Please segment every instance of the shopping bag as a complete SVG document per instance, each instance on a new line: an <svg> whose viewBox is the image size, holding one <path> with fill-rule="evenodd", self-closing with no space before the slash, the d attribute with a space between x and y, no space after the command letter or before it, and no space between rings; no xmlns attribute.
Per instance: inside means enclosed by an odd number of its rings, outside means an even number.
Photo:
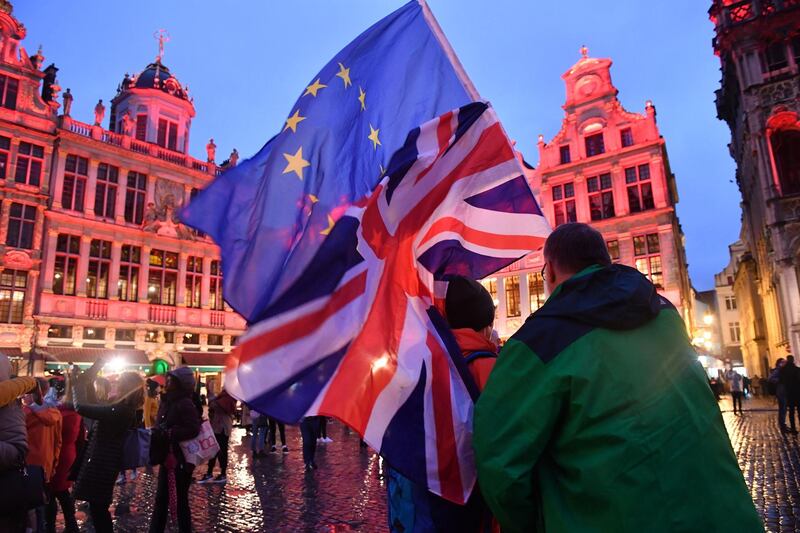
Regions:
<svg viewBox="0 0 800 533"><path fill-rule="evenodd" d="M194 438L186 441L180 442L180 446L186 461L196 466L205 462L216 456L220 449L210 424L209 420L203 420L199 434Z"/></svg>
<svg viewBox="0 0 800 533"><path fill-rule="evenodd" d="M122 463L121 470L135 469L139 467L146 466L150 464L149 458L150 454L151 434L149 429L132 429L127 431L123 445Z"/></svg>

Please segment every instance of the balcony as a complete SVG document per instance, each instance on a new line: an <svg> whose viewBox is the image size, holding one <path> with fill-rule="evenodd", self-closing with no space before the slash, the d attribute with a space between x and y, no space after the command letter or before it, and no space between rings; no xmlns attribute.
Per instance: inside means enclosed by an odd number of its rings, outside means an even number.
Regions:
<svg viewBox="0 0 800 533"><path fill-rule="evenodd" d="M225 313L223 312L212 311L210 314L210 325L213 327L220 327L220 328L225 326Z"/></svg>
<svg viewBox="0 0 800 533"><path fill-rule="evenodd" d="M103 320L108 319L108 301L88 299L85 302L85 315L89 318Z"/></svg>
<svg viewBox="0 0 800 533"><path fill-rule="evenodd" d="M169 325L173 325L177 323L177 310L175 307L154 305L150 304L149 308L148 319L151 323Z"/></svg>
<svg viewBox="0 0 800 533"><path fill-rule="evenodd" d="M129 136L103 129L98 126L93 126L73 119L69 117L62 117L62 127L75 134L135 152L141 154L152 156L172 164L204 173L218 175L221 170L215 164L204 161L198 160L186 154L159 146L153 143L140 141Z"/></svg>
<svg viewBox="0 0 800 533"><path fill-rule="evenodd" d="M760 17L767 17L781 12L800 7L800 0L715 0L709 12L712 20L715 24L718 32L756 19Z"/></svg>

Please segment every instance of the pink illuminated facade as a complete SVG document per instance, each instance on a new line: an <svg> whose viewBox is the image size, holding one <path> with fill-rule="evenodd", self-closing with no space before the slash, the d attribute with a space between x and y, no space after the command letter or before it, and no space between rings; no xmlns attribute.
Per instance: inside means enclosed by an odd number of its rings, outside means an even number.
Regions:
<svg viewBox="0 0 800 533"><path fill-rule="evenodd" d="M691 324L692 291L688 274L682 233L675 209L678 197L675 179L670 169L664 140L659 133L654 105L648 101L643 114L627 112L617 98L617 91L610 78L611 60L590 58L584 47L581 59L562 76L566 85L565 116L560 130L548 144L539 136L539 168L527 170L529 180L547 219L553 227L566 222L583 222L591 224L605 236L612 259L637 268L652 280L681 313L687 324ZM544 290L541 272L543 262L540 252L531 255L484 282L498 302L497 329L503 339L514 333L528 315L544 303Z"/></svg>
<svg viewBox="0 0 800 533"><path fill-rule="evenodd" d="M21 357L31 371L40 371L46 366L91 362L99 355L122 358L127 365L141 368L158 358L172 365L182 362L211 371L220 369L234 339L244 331L245 321L227 307L222 298L222 275L217 247L208 238L180 225L176 214L179 208L218 173L212 140L207 147L207 161L188 156L189 135L195 108L186 90L159 58L134 77L126 75L111 102L108 122L102 101L94 105L94 122L88 124L71 118L73 97L68 89L63 95L63 106L57 102L60 90L53 64L42 71L43 55L30 56L20 44L26 29L13 17L10 3L0 0L0 185L3 196L0 223L0 350Z"/></svg>

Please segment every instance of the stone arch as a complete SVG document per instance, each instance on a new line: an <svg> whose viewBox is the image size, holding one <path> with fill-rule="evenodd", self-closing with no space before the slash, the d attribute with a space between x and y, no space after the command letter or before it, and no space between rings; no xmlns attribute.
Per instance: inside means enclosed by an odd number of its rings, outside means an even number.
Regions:
<svg viewBox="0 0 800 533"><path fill-rule="evenodd" d="M800 119L797 112L790 110L783 106L778 106L767 121L767 133L775 183L782 195L800 194Z"/></svg>

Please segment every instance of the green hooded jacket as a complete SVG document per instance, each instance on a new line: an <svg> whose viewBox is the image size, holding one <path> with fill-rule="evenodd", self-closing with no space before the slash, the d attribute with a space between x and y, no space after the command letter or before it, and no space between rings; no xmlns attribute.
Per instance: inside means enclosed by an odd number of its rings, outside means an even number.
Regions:
<svg viewBox="0 0 800 533"><path fill-rule="evenodd" d="M604 268L592 266L565 282L505 345L475 409L474 445L481 491L505 533L538 531L557 532L601 532L764 531L732 449L721 415L678 312L637 269L615 265Z"/></svg>

